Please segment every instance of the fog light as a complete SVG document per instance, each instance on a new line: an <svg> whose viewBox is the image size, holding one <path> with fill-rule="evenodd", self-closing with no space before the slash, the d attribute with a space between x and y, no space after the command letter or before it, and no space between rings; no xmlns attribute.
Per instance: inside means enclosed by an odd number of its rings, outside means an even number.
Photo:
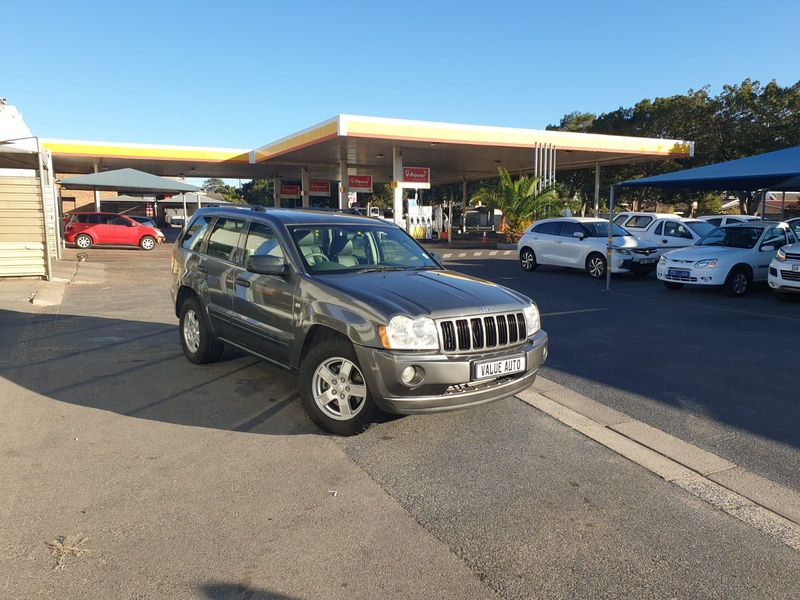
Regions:
<svg viewBox="0 0 800 600"><path fill-rule="evenodd" d="M403 369L401 376L402 381L406 384L410 384L414 379L416 375L416 368L412 366L408 366Z"/></svg>

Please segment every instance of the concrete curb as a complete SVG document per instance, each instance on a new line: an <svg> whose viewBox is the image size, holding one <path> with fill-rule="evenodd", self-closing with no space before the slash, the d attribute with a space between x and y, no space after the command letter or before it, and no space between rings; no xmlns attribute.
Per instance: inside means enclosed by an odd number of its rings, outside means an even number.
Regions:
<svg viewBox="0 0 800 600"><path fill-rule="evenodd" d="M531 388L517 395L518 399L542 411L563 423L719 509L795 549L800 551L800 493L763 478L727 460L628 416L552 381L539 377Z"/></svg>

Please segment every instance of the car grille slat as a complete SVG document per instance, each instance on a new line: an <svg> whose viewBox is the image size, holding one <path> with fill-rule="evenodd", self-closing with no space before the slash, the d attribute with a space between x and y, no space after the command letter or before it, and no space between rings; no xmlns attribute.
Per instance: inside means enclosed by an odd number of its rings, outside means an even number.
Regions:
<svg viewBox="0 0 800 600"><path fill-rule="evenodd" d="M783 270L783 268L780 272L782 278L787 280L794 281L800 281L800 272L795 272L788 270Z"/></svg>
<svg viewBox="0 0 800 600"><path fill-rule="evenodd" d="M500 348L520 343L526 339L526 324L523 312L485 316L467 316L463 318L451 319L446 319L438 321L441 349L445 352L478 352L482 350Z"/></svg>
<svg viewBox="0 0 800 600"><path fill-rule="evenodd" d="M796 253L786 253L785 255L787 260L800 260L800 254Z"/></svg>

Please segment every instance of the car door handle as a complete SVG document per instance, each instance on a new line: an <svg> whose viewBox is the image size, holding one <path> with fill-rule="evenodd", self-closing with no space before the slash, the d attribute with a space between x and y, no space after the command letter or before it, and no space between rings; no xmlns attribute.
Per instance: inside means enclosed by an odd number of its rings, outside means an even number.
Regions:
<svg viewBox="0 0 800 600"><path fill-rule="evenodd" d="M204 265L197 265L195 270L200 273L208 273L208 267Z"/></svg>
<svg viewBox="0 0 800 600"><path fill-rule="evenodd" d="M251 283L250 280L242 278L236 278L236 284L240 285L244 287L250 287Z"/></svg>

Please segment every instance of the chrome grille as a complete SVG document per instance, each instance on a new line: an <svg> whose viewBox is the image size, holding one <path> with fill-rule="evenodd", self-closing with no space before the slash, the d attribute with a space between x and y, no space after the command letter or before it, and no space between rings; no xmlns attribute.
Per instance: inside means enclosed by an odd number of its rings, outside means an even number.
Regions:
<svg viewBox="0 0 800 600"><path fill-rule="evenodd" d="M526 324L523 312L510 313L485 316L472 316L438 321L440 336L440 346L444 352L465 352L498 349L520 343L526 339Z"/></svg>
<svg viewBox="0 0 800 600"><path fill-rule="evenodd" d="M792 281L800 281L800 272L795 272L788 270L781 270L781 278Z"/></svg>
<svg viewBox="0 0 800 600"><path fill-rule="evenodd" d="M800 254L796 253L788 253L788 251L785 255L787 260L800 260Z"/></svg>

